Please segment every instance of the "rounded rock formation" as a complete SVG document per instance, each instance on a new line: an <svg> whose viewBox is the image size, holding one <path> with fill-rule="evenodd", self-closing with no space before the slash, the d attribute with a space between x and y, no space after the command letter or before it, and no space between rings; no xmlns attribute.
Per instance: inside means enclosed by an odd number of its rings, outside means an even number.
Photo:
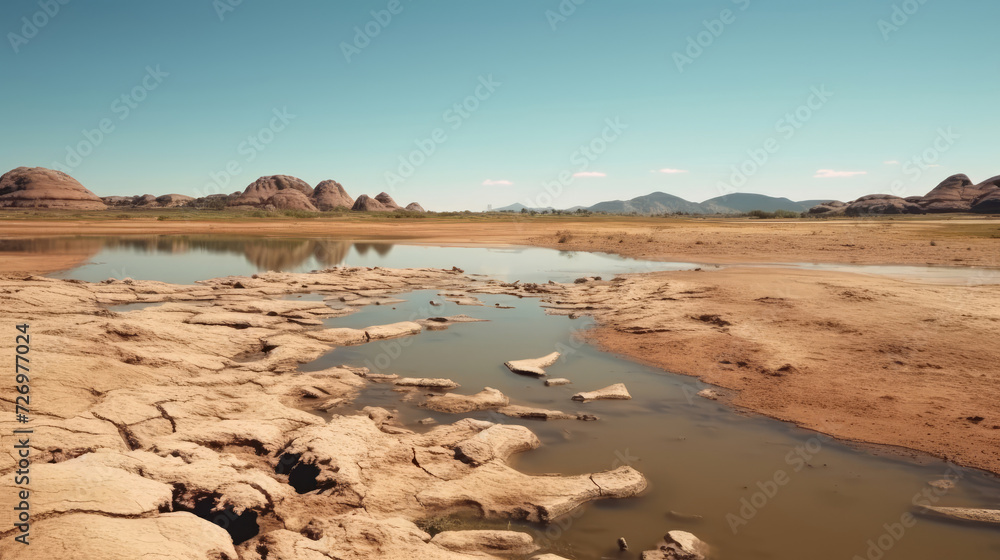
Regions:
<svg viewBox="0 0 1000 560"><path fill-rule="evenodd" d="M425 213L426 211L420 204L416 202L412 202L405 207L406 210L416 212Z"/></svg>
<svg viewBox="0 0 1000 560"><path fill-rule="evenodd" d="M385 206L390 210L400 209L401 208L388 193L382 192L375 196L375 200L376 200Z"/></svg>
<svg viewBox="0 0 1000 560"><path fill-rule="evenodd" d="M384 212L393 210L389 208L376 199L370 197L362 193L355 201L352 207L352 211Z"/></svg>
<svg viewBox="0 0 1000 560"><path fill-rule="evenodd" d="M277 192L265 201L265 206L272 206L276 209L285 210L317 211L317 209L306 195L298 190L292 189L285 189Z"/></svg>
<svg viewBox="0 0 1000 560"><path fill-rule="evenodd" d="M326 180L319 183L314 190L312 197L312 203L321 211L331 210L339 207L350 208L354 205L354 199L349 195L341 184L332 180Z"/></svg>
<svg viewBox="0 0 1000 560"><path fill-rule="evenodd" d="M5 173L0 179L0 208L39 208L89 210L103 210L108 208L102 200L66 173L39 167L32 168L20 167Z"/></svg>
<svg viewBox="0 0 1000 560"><path fill-rule="evenodd" d="M266 204L268 200L280 191L289 190L297 191L308 197L312 196L314 191L308 183L295 177L284 175L263 176L248 186L245 190L232 204L241 205L260 206Z"/></svg>

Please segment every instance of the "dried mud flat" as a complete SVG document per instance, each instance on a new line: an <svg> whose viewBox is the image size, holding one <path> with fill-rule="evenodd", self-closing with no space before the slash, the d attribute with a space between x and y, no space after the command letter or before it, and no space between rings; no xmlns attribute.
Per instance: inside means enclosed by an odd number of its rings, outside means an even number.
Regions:
<svg viewBox="0 0 1000 560"><path fill-rule="evenodd" d="M677 373L694 376L722 388L701 395L846 440L918 450L946 460L1000 474L1000 345L1000 285L928 285L866 275L769 268L729 268L623 275L610 281L589 280L575 284L543 287L550 313L594 316L599 326L587 335L602 348Z"/></svg>
<svg viewBox="0 0 1000 560"><path fill-rule="evenodd" d="M410 321L364 329L324 328L321 319L345 313L320 301L288 300L287 294L318 293L329 299L391 300L390 295L417 289L509 291L493 281L473 280L456 271L343 268L309 274L268 273L249 277L214 279L190 286L128 280L100 283L8 276L0 279L0 316L8 323L29 321L32 340L32 545L15 543L13 511L15 457L7 444L0 458L1 490L0 557L106 559L149 557L243 560L400 558L455 559L529 554L537 548L528 534L514 531L447 531L431 537L414 523L426 518L463 512L484 517L546 523L593 499L631 497L646 488L646 478L630 467L577 476L525 475L507 465L509 455L538 447L539 441L529 429L466 418L418 434L397 424L388 410L371 408L327 421L305 409L335 407L351 401L369 380L365 368L338 367L304 374L296 368L336 347L401 336L419 336L423 326ZM117 314L106 306L140 302L163 304ZM3 434L14 430L12 401L3 400ZM238 535L259 526L259 534L236 545L224 526ZM460 320L443 322L447 328L462 328Z"/></svg>

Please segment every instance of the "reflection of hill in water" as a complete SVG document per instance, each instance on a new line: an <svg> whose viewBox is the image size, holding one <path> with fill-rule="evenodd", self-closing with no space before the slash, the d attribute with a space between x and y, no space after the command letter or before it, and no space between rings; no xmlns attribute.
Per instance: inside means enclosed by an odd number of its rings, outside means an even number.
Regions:
<svg viewBox="0 0 1000 560"><path fill-rule="evenodd" d="M249 238L232 238L213 236L158 236L132 237L89 237L0 240L0 251L48 253L85 253L91 257L103 249L121 249L149 253L181 254L193 251L244 256L248 261L260 269L281 271L295 268L314 258L321 266L335 266L344 262L352 245L350 241L325 239ZM364 255L371 249L381 256L387 255L394 246L384 243L354 243L357 253Z"/></svg>
<svg viewBox="0 0 1000 560"><path fill-rule="evenodd" d="M380 243L355 243L354 246L359 255L366 255L370 249L380 256L386 256L394 246L392 244Z"/></svg>

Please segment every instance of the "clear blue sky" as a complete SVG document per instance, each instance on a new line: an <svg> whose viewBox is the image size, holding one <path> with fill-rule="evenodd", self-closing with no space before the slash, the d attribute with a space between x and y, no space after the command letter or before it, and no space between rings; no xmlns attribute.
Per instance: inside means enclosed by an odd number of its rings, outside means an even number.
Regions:
<svg viewBox="0 0 1000 560"><path fill-rule="evenodd" d="M235 0L41 0L60 9L50 18L37 0L7 0L0 5L4 85L0 90L0 168L61 164L98 195L233 192L265 174L290 174L312 183L335 178L354 196L388 190L402 203L418 200L430 209L474 209L538 200L548 182L557 208L636 196L659 189L697 202L733 190L800 199L829 198L850 199L867 193L923 194L948 175L964 171L977 181L999 173L1000 61L996 32L1000 3L982 0L843 0L835 2L792 0L583 0L472 1L468 0L282 1L245 0L224 12ZM732 169L770 146L766 161L733 188ZM417 149L416 139L434 151L402 176L399 159ZM780 120L797 110L806 117L797 129ZM678 58L703 31L697 57ZM111 130L100 141L82 131L100 128ZM906 163L927 153L935 167ZM910 15L892 20L894 5L909 9ZM371 14L395 9L384 25ZM77 159L66 153L69 146L91 153ZM824 100L810 92L823 86L832 96ZM583 155L579 147L589 145L602 152ZM376 36L355 38L366 26Z"/></svg>

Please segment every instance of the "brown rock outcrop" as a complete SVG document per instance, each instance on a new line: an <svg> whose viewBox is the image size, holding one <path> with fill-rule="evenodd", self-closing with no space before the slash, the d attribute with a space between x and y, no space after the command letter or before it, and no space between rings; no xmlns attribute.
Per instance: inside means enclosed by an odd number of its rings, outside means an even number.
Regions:
<svg viewBox="0 0 1000 560"><path fill-rule="evenodd" d="M169 194L156 197L156 202L163 207L181 207L186 205L190 202L194 200L194 197L178 194Z"/></svg>
<svg viewBox="0 0 1000 560"><path fill-rule="evenodd" d="M292 189L285 189L277 192L265 201L265 206L272 205L275 209L284 210L318 211L306 195L298 190Z"/></svg>
<svg viewBox="0 0 1000 560"><path fill-rule="evenodd" d="M107 208L106 204L98 197L73 178L62 172L39 167L31 168L19 167L0 176L0 208L40 208L86 210L102 210Z"/></svg>
<svg viewBox="0 0 1000 560"><path fill-rule="evenodd" d="M364 194L361 194L355 201L351 209L354 211L379 212L390 211L393 209L387 207L379 201Z"/></svg>
<svg viewBox="0 0 1000 560"><path fill-rule="evenodd" d="M405 207L406 210L416 212L423 213L427 211L417 202L412 202Z"/></svg>
<svg viewBox="0 0 1000 560"><path fill-rule="evenodd" d="M388 193L382 192L375 196L375 200L381 203L386 207L391 210L399 209L401 208Z"/></svg>
<svg viewBox="0 0 1000 560"><path fill-rule="evenodd" d="M269 199L279 192L288 189L296 190L308 197L312 196L314 191L306 182L295 177L284 175L262 176L246 188L242 195L234 200L230 205L239 205L262 206Z"/></svg>
<svg viewBox="0 0 1000 560"><path fill-rule="evenodd" d="M348 208L352 208L354 204L354 199L349 195L341 184L332 180L324 180L316 186L312 196L313 205L320 210L325 211L334 209L339 207Z"/></svg>

